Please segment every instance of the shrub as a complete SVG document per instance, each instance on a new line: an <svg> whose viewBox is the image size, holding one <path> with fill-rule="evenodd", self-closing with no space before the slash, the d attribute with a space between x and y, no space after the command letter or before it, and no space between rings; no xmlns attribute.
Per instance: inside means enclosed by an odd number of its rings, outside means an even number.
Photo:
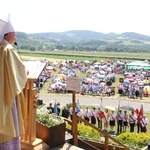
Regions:
<svg viewBox="0 0 150 150"><path fill-rule="evenodd" d="M136 132L130 133L131 132L126 132L124 133L123 133L118 136L117 137L118 140L122 143L128 147L135 148L142 148L146 146L147 146L147 144L150 139L150 133L146 132L148 133L142 133L144 132L138 133L134 133Z"/></svg>
<svg viewBox="0 0 150 150"><path fill-rule="evenodd" d="M78 124L78 134L81 138L95 141L100 141L101 140L99 132L92 128L83 124ZM66 127L66 128L71 129L71 126L67 124Z"/></svg>

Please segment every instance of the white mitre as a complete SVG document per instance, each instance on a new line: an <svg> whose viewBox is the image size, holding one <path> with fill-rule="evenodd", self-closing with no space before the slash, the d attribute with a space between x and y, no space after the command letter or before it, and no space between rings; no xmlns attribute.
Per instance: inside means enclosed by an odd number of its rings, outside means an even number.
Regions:
<svg viewBox="0 0 150 150"><path fill-rule="evenodd" d="M4 20L0 19L0 33L2 38L3 38L5 34L13 32L15 32L14 28L9 18L6 20Z"/></svg>

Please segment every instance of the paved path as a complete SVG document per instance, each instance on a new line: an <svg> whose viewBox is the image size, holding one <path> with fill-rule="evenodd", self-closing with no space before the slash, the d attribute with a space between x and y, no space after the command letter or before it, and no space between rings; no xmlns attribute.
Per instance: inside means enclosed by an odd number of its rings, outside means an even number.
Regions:
<svg viewBox="0 0 150 150"><path fill-rule="evenodd" d="M112 96L110 97L103 97L103 106L112 106L116 108L118 107L119 102L120 100L120 106L127 105L128 105L129 102L130 107L131 105L134 109L139 108L139 110L141 105L143 102L143 107L145 112L150 112L150 98L143 98L143 100L135 99L130 99L126 97ZM72 94L53 94L55 93L41 94L39 92L39 99L42 99L43 101L46 105L45 107L47 107L51 101L55 102L55 101L60 103L61 107L62 107L68 103L72 103ZM76 99L79 99L81 105L93 106L94 105L99 106L101 102L100 100L100 96L83 95L77 94L76 95Z"/></svg>

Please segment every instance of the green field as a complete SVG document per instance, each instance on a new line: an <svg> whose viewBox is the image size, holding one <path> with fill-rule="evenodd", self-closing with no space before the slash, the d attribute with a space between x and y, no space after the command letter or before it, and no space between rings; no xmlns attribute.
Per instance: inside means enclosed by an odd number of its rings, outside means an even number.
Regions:
<svg viewBox="0 0 150 150"><path fill-rule="evenodd" d="M66 57L68 60L87 60L91 61L95 60L99 61L102 60L106 61L111 59L109 58L113 58L115 57L120 58L122 59L127 57L128 59L130 58L134 59L133 58L141 60L145 60L145 59L149 60L150 56L150 54L140 53L135 54L135 53L102 53L98 53L78 52L70 52L64 51L64 53L59 51L54 52L42 53L21 53L22 57L24 56L28 56L30 58L35 58L37 57L46 58L50 60L51 58L56 59L64 59L65 61ZM51 84L51 79L49 79L44 85L44 86L40 92L42 94L47 94L47 89L50 82ZM117 86L119 83L119 78L123 76L117 75L116 78L116 83L112 84L115 86ZM85 74L78 72L78 76L82 78L86 77L85 76ZM150 121L150 113L145 112L146 115L149 121ZM53 72L53 76L54 76L59 72L57 71L55 72ZM148 131L150 131L150 124L148 124ZM116 94L117 92L117 87L116 89ZM85 108L85 106L82 107ZM30 59L25 59L28 60ZM129 131L129 128L128 129Z"/></svg>
<svg viewBox="0 0 150 150"><path fill-rule="evenodd" d="M51 58L60 59L77 60L87 60L92 61L96 60L98 61L102 60L119 59L126 59L143 60L150 60L150 54L148 53L123 53L107 52L88 52L72 51L58 51L38 52L40 51L36 52L26 51L21 51L21 55L23 56L36 57Z"/></svg>

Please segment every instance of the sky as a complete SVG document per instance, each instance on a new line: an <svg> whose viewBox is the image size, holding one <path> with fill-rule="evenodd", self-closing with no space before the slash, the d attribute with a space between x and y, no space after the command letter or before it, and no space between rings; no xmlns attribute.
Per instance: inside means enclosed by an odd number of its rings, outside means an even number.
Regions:
<svg viewBox="0 0 150 150"><path fill-rule="evenodd" d="M0 18L6 18L10 13L10 19L16 31L28 33L54 32L62 32L72 30L88 30L100 32L105 33L109 33L113 32L119 34L125 32L134 32L147 35L150 35L150 0L3 0L0 4Z"/></svg>

